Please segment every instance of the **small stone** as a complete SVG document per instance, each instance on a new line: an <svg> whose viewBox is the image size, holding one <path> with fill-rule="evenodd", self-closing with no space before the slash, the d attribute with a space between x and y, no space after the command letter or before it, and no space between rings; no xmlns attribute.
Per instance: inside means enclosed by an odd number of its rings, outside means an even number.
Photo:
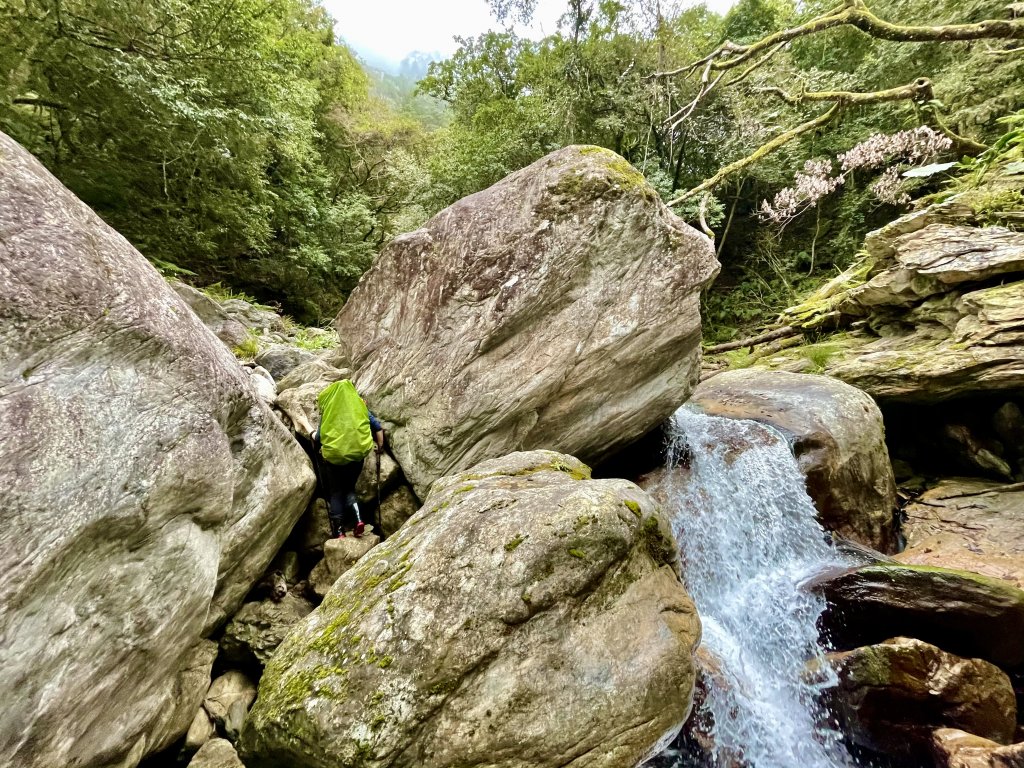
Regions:
<svg viewBox="0 0 1024 768"><path fill-rule="evenodd" d="M315 593L320 597L324 597L340 576L352 567L355 563L380 542L380 537L373 533L366 532L362 537L356 538L350 535L343 538L328 539L324 544L324 558L313 569L310 575L310 583ZM368 525L367 532L372 528Z"/></svg>
<svg viewBox="0 0 1024 768"><path fill-rule="evenodd" d="M195 752L204 744L216 735L216 725L207 712L205 708L200 707L197 712L186 734L184 747L186 752Z"/></svg>
<svg viewBox="0 0 1024 768"><path fill-rule="evenodd" d="M245 768L231 743L224 739L217 738L206 742L200 750L196 753L188 764L188 768Z"/></svg>
<svg viewBox="0 0 1024 768"><path fill-rule="evenodd" d="M236 706L236 702L240 702L246 712L256 698L257 692L256 686L244 673L237 671L229 671L214 680L203 703L203 707L218 726L223 729L230 725L235 729L241 726L237 723L238 712L237 707L233 712L232 707Z"/></svg>

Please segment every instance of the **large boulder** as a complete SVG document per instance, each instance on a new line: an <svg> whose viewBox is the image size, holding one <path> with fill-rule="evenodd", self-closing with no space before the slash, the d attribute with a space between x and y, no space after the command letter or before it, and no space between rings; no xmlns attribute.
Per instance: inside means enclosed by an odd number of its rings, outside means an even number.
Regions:
<svg viewBox="0 0 1024 768"><path fill-rule="evenodd" d="M334 323L341 339L339 363L355 369L354 383L378 416L390 424L395 455L420 499L435 478L513 450L550 447L593 462L640 437L669 416L685 399L698 377L700 349L699 292L718 272L712 242L672 214L643 176L618 155L600 148L573 146L558 151L444 210L418 230L392 240L363 277Z"/></svg>
<svg viewBox="0 0 1024 768"><path fill-rule="evenodd" d="M142 256L13 141L0 133L0 490L4 523L0 532L0 572L5 576L0 602L0 693L5 713L0 724L0 763L21 766L91 766L137 759L181 736L194 712L194 698L179 695L181 674L196 667L196 646L231 615L266 567L306 505L314 480L307 458L277 418L257 399L245 370Z"/></svg>
<svg viewBox="0 0 1024 768"><path fill-rule="evenodd" d="M906 518L903 527L907 548L894 558L900 562L928 566L941 566L969 571L1004 580L1019 588L1024 588L1024 489L1016 484L1008 485L970 478L949 478L941 481L903 508Z"/></svg>
<svg viewBox="0 0 1024 768"><path fill-rule="evenodd" d="M752 369L743 369L719 374L701 383L694 391L689 402L709 415L758 421L774 427L790 438L801 471L807 479L807 490L819 512L819 520L825 528L883 552L896 551L893 516L896 505L895 481L886 446L882 415L872 399L864 393L838 380L824 376Z"/></svg>
<svg viewBox="0 0 1024 768"><path fill-rule="evenodd" d="M239 745L248 768L360 765L369 768L429 768L495 764L507 768L616 768L635 765L682 725L689 712L694 675L693 651L701 631L693 604L679 580L676 546L666 520L648 495L624 480L590 480L587 467L569 456L539 451L509 455L436 482L421 512L340 578L321 606L283 642L268 665Z"/></svg>
<svg viewBox="0 0 1024 768"><path fill-rule="evenodd" d="M824 581L821 586L829 603L829 625L833 640L842 648L880 642L893 634L919 638L961 656L982 658L1010 670L1024 669L1024 592L1003 581L968 572L942 568L891 563L880 563L851 570Z"/></svg>
<svg viewBox="0 0 1024 768"><path fill-rule="evenodd" d="M1016 706L1013 687L1007 674L991 663L978 659L960 658L919 640L901 637L879 644L830 655L829 660L838 674L839 684L829 694L832 707L849 739L858 746L889 755L907 758L927 758L932 752L932 731L941 726L960 728L1003 744L1011 742L1016 725Z"/></svg>

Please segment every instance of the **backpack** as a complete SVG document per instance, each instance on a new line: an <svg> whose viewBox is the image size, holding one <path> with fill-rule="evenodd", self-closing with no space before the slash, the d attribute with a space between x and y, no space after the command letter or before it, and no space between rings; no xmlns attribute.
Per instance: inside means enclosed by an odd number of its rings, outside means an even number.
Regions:
<svg viewBox="0 0 1024 768"><path fill-rule="evenodd" d="M345 379L331 384L318 394L318 406L321 414L320 429L321 455L329 463L339 465L346 464L363 459L372 450L373 442L367 407L350 380Z"/></svg>

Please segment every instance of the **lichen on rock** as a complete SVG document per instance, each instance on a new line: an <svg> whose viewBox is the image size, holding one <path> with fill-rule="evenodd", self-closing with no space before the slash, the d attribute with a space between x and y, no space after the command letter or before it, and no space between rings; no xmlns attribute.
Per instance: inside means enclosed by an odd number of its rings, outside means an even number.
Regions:
<svg viewBox="0 0 1024 768"><path fill-rule="evenodd" d="M269 665L241 742L244 761L251 768L283 764L313 768L335 765L432 767L496 763L513 768L572 765L582 767L634 765L687 718L694 675L692 654L700 632L695 610L679 579L675 543L667 523L650 497L623 480L589 480L589 469L570 456L536 450L489 461L436 482L422 509L398 532L342 576L317 610L283 642Z"/></svg>

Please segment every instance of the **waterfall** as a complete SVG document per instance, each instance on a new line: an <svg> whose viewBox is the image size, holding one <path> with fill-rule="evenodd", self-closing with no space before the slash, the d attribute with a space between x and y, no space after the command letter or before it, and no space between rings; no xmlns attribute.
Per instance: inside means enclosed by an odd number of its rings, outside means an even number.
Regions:
<svg viewBox="0 0 1024 768"><path fill-rule="evenodd" d="M716 765L745 764L758 768L848 768L855 764L841 743L841 734L827 723L817 699L822 688L835 684L834 674L822 663L823 672L812 681L806 672L808 660L823 661L815 623L825 607L823 598L801 587L802 582L826 569L851 565L828 542L786 439L772 428L755 422L707 416L684 406L673 416L666 479L662 484L683 562L686 584L698 608L704 630L702 645L716 666L703 707L712 718Z"/></svg>

